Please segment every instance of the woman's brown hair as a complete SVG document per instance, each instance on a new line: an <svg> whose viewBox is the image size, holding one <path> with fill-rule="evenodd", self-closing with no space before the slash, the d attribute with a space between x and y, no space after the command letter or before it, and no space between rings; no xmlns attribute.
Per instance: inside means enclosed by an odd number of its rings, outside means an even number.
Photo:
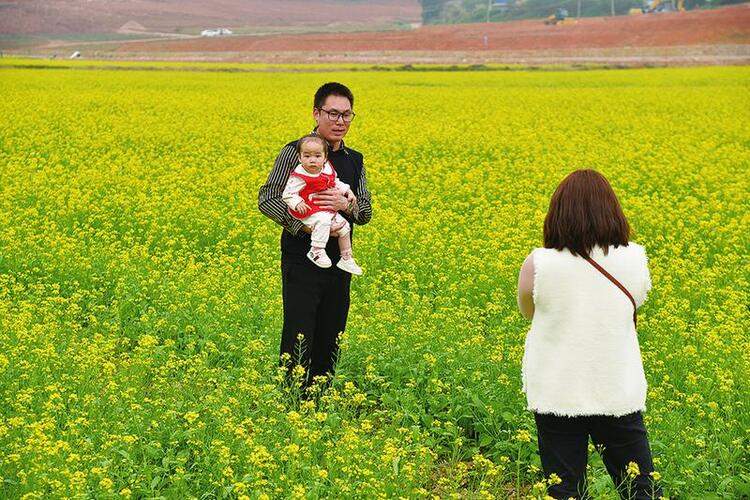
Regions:
<svg viewBox="0 0 750 500"><path fill-rule="evenodd" d="M544 248L554 248L560 250L566 248L574 255L588 256L594 246L601 246L606 254L609 246L627 246L630 234L630 227L615 193L606 178L596 171L588 169L573 172L560 183L552 197L544 225Z"/></svg>

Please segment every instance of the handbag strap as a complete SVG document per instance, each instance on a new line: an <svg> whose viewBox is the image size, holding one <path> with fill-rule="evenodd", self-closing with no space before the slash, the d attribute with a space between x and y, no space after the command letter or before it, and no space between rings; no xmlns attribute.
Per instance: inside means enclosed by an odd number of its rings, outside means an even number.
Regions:
<svg viewBox="0 0 750 500"><path fill-rule="evenodd" d="M596 262L589 257L584 257L586 261L590 264L613 283L626 295L632 304L634 308L633 314L633 318L634 326L638 327L637 326L637 307L634 299L630 292L616 279L608 272Z"/></svg>

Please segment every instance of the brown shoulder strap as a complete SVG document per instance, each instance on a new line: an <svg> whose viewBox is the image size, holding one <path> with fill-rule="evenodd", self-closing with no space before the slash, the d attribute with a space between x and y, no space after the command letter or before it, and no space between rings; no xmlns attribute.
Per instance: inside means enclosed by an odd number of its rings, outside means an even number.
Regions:
<svg viewBox="0 0 750 500"><path fill-rule="evenodd" d="M614 284L628 297L632 304L634 308L633 317L634 326L638 327L637 326L637 307L634 299L630 292L617 280L613 276L597 263L589 257L585 257L585 260L611 281Z"/></svg>

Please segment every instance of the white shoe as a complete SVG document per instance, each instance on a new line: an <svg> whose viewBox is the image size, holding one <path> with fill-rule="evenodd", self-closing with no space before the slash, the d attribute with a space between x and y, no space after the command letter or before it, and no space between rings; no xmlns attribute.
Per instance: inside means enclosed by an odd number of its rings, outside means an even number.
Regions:
<svg viewBox="0 0 750 500"><path fill-rule="evenodd" d="M323 268L329 268L332 266L332 262L324 250L322 249L317 252L311 249L307 254L308 259L312 261L316 266Z"/></svg>
<svg viewBox="0 0 750 500"><path fill-rule="evenodd" d="M340 269L355 275L359 276L363 274L362 268L355 262L354 258L346 259L341 258L338 262L336 266Z"/></svg>

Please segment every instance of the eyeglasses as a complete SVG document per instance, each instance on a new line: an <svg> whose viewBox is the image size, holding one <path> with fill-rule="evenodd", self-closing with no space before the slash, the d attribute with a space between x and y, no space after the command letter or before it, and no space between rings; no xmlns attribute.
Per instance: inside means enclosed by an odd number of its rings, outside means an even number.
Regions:
<svg viewBox="0 0 750 500"><path fill-rule="evenodd" d="M317 108L326 114L329 120L333 122L337 122L340 117L345 123L350 123L356 116L354 112L348 111L342 113L336 110L327 110L323 108Z"/></svg>

